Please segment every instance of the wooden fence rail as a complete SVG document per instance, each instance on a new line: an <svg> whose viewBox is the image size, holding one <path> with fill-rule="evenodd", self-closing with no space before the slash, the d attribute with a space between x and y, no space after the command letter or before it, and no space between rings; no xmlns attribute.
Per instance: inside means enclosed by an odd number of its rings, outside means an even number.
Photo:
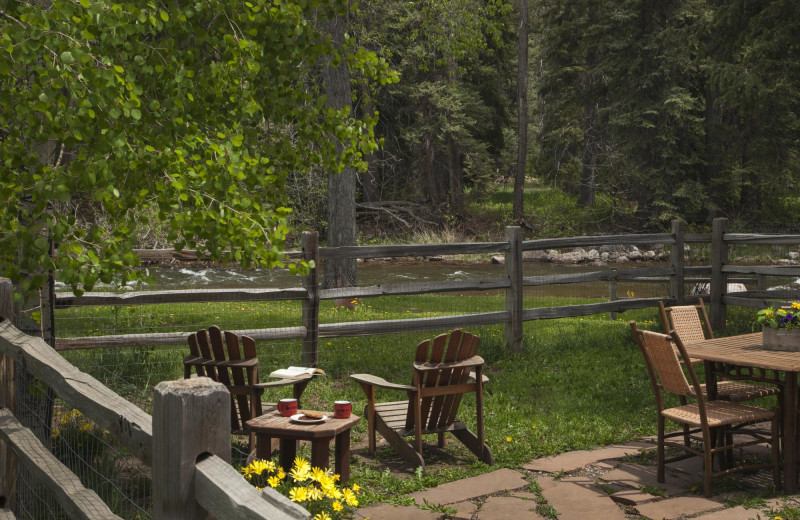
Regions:
<svg viewBox="0 0 800 520"><path fill-rule="evenodd" d="M15 361L17 366L48 384L62 400L111 433L135 457L153 469L153 519L207 519L210 512L215 518L276 520L307 519L310 515L274 490L258 491L231 467L230 422L230 397L224 386L204 378L159 383L154 399L154 414L158 421L93 378L74 367L40 338L24 334L0 316L0 353ZM71 518L90 520L105 520L118 518L94 492L85 488L75 476L26 428L19 423L7 408L0 411L0 437L32 475ZM2 502L13 502L13 497L2 496ZM192 399L180 398L191 394Z"/></svg>
<svg viewBox="0 0 800 520"><path fill-rule="evenodd" d="M396 284L326 289L319 288L316 267L303 280L303 287L286 289L189 290L134 292L121 294L87 293L82 296L57 295L57 306L146 304L187 302L299 300L303 302L302 325L297 327L259 328L237 331L260 340L303 339L303 363L316 365L320 338L328 338L443 329L473 325L506 324L506 347L511 351L521 348L522 323L528 320L580 316L609 312L612 317L618 312L655 305L652 299L630 298L616 299L616 283L628 281L669 282L669 292L658 298L667 304L682 303L686 300L685 288L687 283L712 281L710 299L712 322L717 329L724 325L725 305L761 306L780 298L791 299L792 293L728 293L726 283L759 279L759 289L764 289L766 276L800 276L800 266L728 266L727 244L799 244L800 235L763 235L726 233L726 219L716 219L712 233L700 234L686 233L684 223L674 222L671 233L576 237L521 241L519 228L507 228L506 242L494 242L418 245L319 247L316 233L304 233L302 251L290 253L289 257L313 260L318 265L327 258L359 258L430 257L502 253L505 258L505 277L487 279ZM504 311L425 318L319 324L319 301L346 300L386 296L499 290L506 292L506 307ZM616 245L667 245L672 247L668 266L611 268L596 271L546 276L523 276L523 252L528 251ZM596 304L545 309L522 309L524 287L597 282L609 282L609 302ZM61 350L105 347L179 345L190 331L185 332L114 335L56 339L56 349ZM709 244L712 255L712 266L685 266L684 244ZM160 258L169 254L164 251L158 251Z"/></svg>

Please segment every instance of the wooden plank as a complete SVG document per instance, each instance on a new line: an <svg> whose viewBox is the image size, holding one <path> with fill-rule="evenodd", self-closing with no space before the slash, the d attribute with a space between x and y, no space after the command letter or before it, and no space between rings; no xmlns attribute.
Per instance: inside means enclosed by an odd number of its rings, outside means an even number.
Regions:
<svg viewBox="0 0 800 520"><path fill-rule="evenodd" d="M522 262L522 240L521 227L506 227L506 239L510 245L510 249L505 256L505 273L511 286L505 292L505 309L511 317L505 326L506 350L510 352L522 352L523 322L522 318L523 304L523 290L524 284Z"/></svg>
<svg viewBox="0 0 800 520"><path fill-rule="evenodd" d="M713 330L717 330L724 327L726 319L726 307L722 300L722 296L726 291L727 284L726 273L722 272L722 267L726 265L728 261L728 252L725 237L728 227L728 220L723 218L714 218L712 225L712 270L711 274L709 302L710 306L710 323Z"/></svg>
<svg viewBox="0 0 800 520"><path fill-rule="evenodd" d="M672 267L666 267L633 268L623 269L609 269L600 271L539 276L524 277L523 282L525 286L534 286L566 284L596 282L597 281L628 281L637 280L643 278L659 276L669 276L675 273Z"/></svg>
<svg viewBox="0 0 800 520"><path fill-rule="evenodd" d="M357 336L399 333L415 331L440 330L481 325L489 325L499 323L504 323L510 318L507 310L487 313L459 315L401 320L379 320L367 322L345 322L320 325L320 337L330 338L334 337Z"/></svg>
<svg viewBox="0 0 800 520"><path fill-rule="evenodd" d="M365 259L373 258L414 257L449 256L454 255L492 253L503 253L508 250L508 244L504 242L477 242L473 243L420 244L372 246L359 246L327 247L319 248L319 255L322 260L340 258L358 258Z"/></svg>
<svg viewBox="0 0 800 520"><path fill-rule="evenodd" d="M197 459L202 455L213 454L230 464L231 458L230 428L231 398L225 386L208 378L192 378L160 382L155 387L153 396L152 437L152 519L157 520L203 520L212 518L198 505L194 483Z"/></svg>
<svg viewBox="0 0 800 520"><path fill-rule="evenodd" d="M732 244L770 245L789 245L800 244L800 234L776 234L772 235L766 234L736 233L725 233L723 240L727 243Z"/></svg>
<svg viewBox="0 0 800 520"><path fill-rule="evenodd" d="M319 283L318 276L320 261L318 238L317 232L304 232L302 236L303 258L308 264L313 266L308 275L303 277L303 285L307 295L302 304L302 323L306 330L306 334L303 339L302 346L302 358L304 366L313 367L318 366L319 350Z"/></svg>
<svg viewBox="0 0 800 520"><path fill-rule="evenodd" d="M4 507L13 507L15 503L15 498L17 479L17 463L14 455L5 442L0 442L0 496L3 500ZM0 354L0 408L7 409L13 414L15 410L15 365L12 358ZM14 319L13 296L14 289L11 280L7 278L0 278L0 320L5 319L13 323Z"/></svg>
<svg viewBox="0 0 800 520"><path fill-rule="evenodd" d="M800 276L800 266L737 266L727 265L722 267L722 271L726 273L753 274L775 276Z"/></svg>
<svg viewBox="0 0 800 520"><path fill-rule="evenodd" d="M84 349L141 346L157 346L186 345L188 336L192 332L174 332L172 333L135 334L98 336L67 338L56 338L56 351ZM280 340L306 337L306 327L299 326L297 327L285 327L270 329L239 329L231 331L239 335L247 335L258 341Z"/></svg>
<svg viewBox="0 0 800 520"><path fill-rule="evenodd" d="M46 489L48 496L53 497L70 519L96 520L119 519L108 507L95 492L84 487L79 478L54 456L36 437L31 431L20 424L9 410L3 408L0 412L0 436L14 452L19 462L26 467L34 481Z"/></svg>
<svg viewBox="0 0 800 520"><path fill-rule="evenodd" d="M670 260L674 273L670 278L670 295L681 305L683 304L685 295L685 263L684 259L685 231L686 227L685 222L677 220L672 221L672 232L675 238L675 243L671 249Z"/></svg>
<svg viewBox="0 0 800 520"><path fill-rule="evenodd" d="M310 518L308 511L273 489L268 487L260 491L246 481L242 475L228 463L216 456L207 456L197 462L194 480L194 495L199 503L212 517L229 520L297 520Z"/></svg>
<svg viewBox="0 0 800 520"><path fill-rule="evenodd" d="M75 306L102 305L139 305L146 304L208 302L301 300L307 298L307 290L300 288L291 288L287 289L200 289L180 290L144 291L120 293L88 292L79 297L69 293L56 293L56 307L61 308Z"/></svg>
<svg viewBox="0 0 800 520"><path fill-rule="evenodd" d="M743 297L738 295L743 293L738 293L737 296L723 296L723 302L727 305L741 306L748 307L753 307L761 309L771 306L778 307L789 307L791 303L798 300L797 293L794 293L796 298L786 298L778 295L762 297L754 296ZM763 293L759 291L753 291L748 293ZM769 294L768 290L762 292Z"/></svg>
<svg viewBox="0 0 800 520"><path fill-rule="evenodd" d="M569 306L529 309L524 311L523 316L526 321L540 319L551 319L582 316L598 314L609 312L621 312L626 310L656 307L658 300L664 301L666 305L670 305L673 299L659 298L635 298L602 303Z"/></svg>
<svg viewBox="0 0 800 520"><path fill-rule="evenodd" d="M0 352L20 363L33 376L47 382L62 399L79 410L94 422L108 430L135 456L150 466L152 459L152 418L139 408L112 391L94 378L78 370L40 338L26 335L5 320L0 323Z"/></svg>
<svg viewBox="0 0 800 520"><path fill-rule="evenodd" d="M369 287L351 287L324 289L319 291L319 300L326 300L344 298L357 298L415 294L425 294L445 292L478 291L505 289L511 285L506 278L496 278L494 279L472 280L429 282L402 284L367 286Z"/></svg>
<svg viewBox="0 0 800 520"><path fill-rule="evenodd" d="M523 251L550 249L556 249L597 246L610 245L639 245L662 244L675 244L675 238L670 234L626 234L622 235L585 236L523 241Z"/></svg>

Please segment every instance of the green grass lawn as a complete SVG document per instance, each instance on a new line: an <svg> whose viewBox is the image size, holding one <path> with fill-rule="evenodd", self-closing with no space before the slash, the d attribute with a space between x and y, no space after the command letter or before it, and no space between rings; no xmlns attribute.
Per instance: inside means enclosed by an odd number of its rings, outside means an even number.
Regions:
<svg viewBox="0 0 800 520"><path fill-rule="evenodd" d="M432 469L425 475L412 472L399 476L376 469L375 465L355 462L352 479L365 489L362 503L397 501L400 494L502 467L516 468L534 458L630 440L655 431L654 401L643 359L629 330L628 321L634 319L643 327L659 330L656 308L619 314L613 322L607 315L526 322L522 353L508 353L505 348L503 326L485 326L468 329L481 336L479 353L486 361L485 372L491 380L486 389L484 411L486 439L496 458L492 468L480 463L453 438L443 454L435 449L425 455ZM381 336L321 339L319 364L328 374L312 382L304 394L305 406L314 409L332 409L333 400L350 399L359 414L366 401L358 385L347 376L351 373L368 372L402 384L410 380L414 345L437 332L411 332ZM187 349L180 347L146 347L134 349L106 349L65 352L65 357L132 401L148 410L152 387L160 381L182 377L181 359ZM474 298L439 295L435 307L426 298L405 296L359 303L355 311L336 310L326 305L322 319L348 321L476 312ZM285 322L289 301L264 304L195 304L191 314L226 328L241 323L243 313L267 322ZM119 322L119 314L142 315L124 309L76 308L59 311L57 324L72 324L68 335L87 334L76 325L103 330ZM300 341L259 343L262 374L274 368L299 363ZM147 320L166 321L184 330L199 328L197 321L188 320L183 313L149 308ZM475 428L474 396L467 396L461 404L461 417L470 427ZM503 305L501 295L483 295L484 310ZM355 445L365 442L366 425L363 421L352 431ZM387 447L376 454L375 463L397 459ZM559 298L537 300L535 304L552 306L566 304ZM401 400L403 396L389 392L377 394L380 400ZM275 400L283 395L276 389L264 400ZM435 314L429 308L446 309ZM435 436L427 440L435 446Z"/></svg>
<svg viewBox="0 0 800 520"><path fill-rule="evenodd" d="M375 457L353 463L352 480L363 488L362 506L373 502L399 502L402 494L502 467L516 468L538 457L622 442L655 433L656 421L653 395L643 359L627 324L634 319L642 329L661 330L656 308L619 313L614 321L606 315L526 322L522 353L506 352L503 325L467 328L482 338L478 353L486 360L485 373L490 378L484 401L485 434L496 460L493 468L479 462L453 438L444 452L432 448L424 454L431 469L424 475L412 470L398 474L383 470L381 464L398 460L390 448L382 448ZM327 376L313 380L304 394L304 406L314 409L330 410L335 399L350 399L359 415L366 401L358 385L347 376L365 371L398 383L409 383L415 344L443 331L357 337L321 339L319 361ZM294 302L193 304L182 307L181 312L166 306L151 306L138 310L98 308L75 308L58 311L57 323L65 335L88 334L77 326L105 330L119 324L121 315L137 316L134 321L166 322L178 330L195 330L205 323L233 329L245 322L294 324ZM64 352L66 358L149 412L152 388L160 381L183 377L181 359L188 349L182 347L147 347L132 349L106 349ZM477 298L460 295L437 295L434 304L429 296L403 296L361 301L353 311L337 309L325 301L322 322L409 318L502 309L502 294L484 294ZM300 340L258 343L263 377L272 369L300 362ZM729 328L721 334L749 332L752 310L729 310ZM475 428L474 396L467 396L462 403L460 416L470 427ZM525 305L554 306L579 303L574 299L540 298ZM357 448L366 442L366 424L363 420L353 431L352 441ZM404 395L387 391L378 394L378 400L400 400ZM276 401L286 390L277 389L265 396L265 400ZM435 435L426 440L435 447Z"/></svg>

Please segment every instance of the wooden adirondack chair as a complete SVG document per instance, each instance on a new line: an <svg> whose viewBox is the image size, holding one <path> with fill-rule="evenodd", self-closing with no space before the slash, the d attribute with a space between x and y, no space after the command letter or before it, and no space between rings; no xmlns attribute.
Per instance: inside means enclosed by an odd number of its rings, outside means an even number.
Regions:
<svg viewBox="0 0 800 520"><path fill-rule="evenodd" d="M411 385L393 384L379 377L367 374L354 374L350 376L360 384L366 395L368 402L364 412L368 422L369 452L375 454L376 430L412 466L425 466L422 454L422 435L434 433L438 434L438 446L444 447L444 433L450 432L481 460L489 464L494 463L491 451L484 441L483 412L483 384L488 381L482 374L483 359L476 354L480 338L470 333L455 329L449 336L444 334L422 342L417 346ZM476 392L477 434L469 430L465 424L456 418L463 395L469 392ZM375 387L406 391L408 396L408 401L384 402L375 402ZM415 437L413 445L404 439L409 436Z"/></svg>
<svg viewBox="0 0 800 520"><path fill-rule="evenodd" d="M188 338L190 354L184 358L184 378L190 379L193 366L198 376L205 376L225 385L231 395L231 428L232 434L249 436L248 448L251 453L254 448L255 435L247 430L245 425L248 420L262 415L264 408L274 408L275 404L261 402L261 396L266 388L287 386L293 385L293 397L297 399L299 404L302 393L313 375L282 379L259 384L259 361L256 353L255 342L250 336L241 336L242 349L240 349L239 336L231 332L224 332L224 344L222 331L216 326L211 326L208 330L204 329L192 334Z"/></svg>

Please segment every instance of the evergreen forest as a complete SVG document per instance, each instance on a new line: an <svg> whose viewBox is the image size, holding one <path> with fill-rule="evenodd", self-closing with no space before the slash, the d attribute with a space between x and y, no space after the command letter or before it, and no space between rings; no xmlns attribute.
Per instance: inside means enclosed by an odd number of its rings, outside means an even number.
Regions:
<svg viewBox="0 0 800 520"><path fill-rule="evenodd" d="M499 216L497 225L520 224L532 239L543 226L537 201L522 193L551 189L587 213L602 208L598 232L665 230L672 219L684 219L692 229L705 229L715 217L726 217L739 229L793 222L800 206L797 189L800 178L800 4L794 0L430 0L408 1L364 0L200 0L194 3L80 0L11 0L0 6L0 243L5 253L3 274L39 288L52 268L76 291L130 272L139 262L132 249L145 246L198 249L216 260L268 267L285 265L285 241L305 229L317 230L328 245L355 245L358 229L454 228L483 217L476 209L496 195L499 186L513 197L513 209ZM350 285L346 273L334 273L335 285Z"/></svg>
<svg viewBox="0 0 800 520"><path fill-rule="evenodd" d="M387 58L401 80L381 88L375 101L380 117L375 133L384 140L363 180L362 200L420 199L458 216L465 191L479 198L489 184L513 178L517 171L519 34L521 6L527 8L529 24L527 80L528 140L526 174L544 185L560 188L585 208L601 203L614 209L607 231L618 225L630 229L666 229L671 219L683 219L693 226L706 227L714 217L726 216L740 226L792 221L800 206L797 189L800 178L800 3L793 1L597 0L573 1L432 0L416 2L362 1L353 29L363 43ZM524 218L530 225L537 208L525 207Z"/></svg>

